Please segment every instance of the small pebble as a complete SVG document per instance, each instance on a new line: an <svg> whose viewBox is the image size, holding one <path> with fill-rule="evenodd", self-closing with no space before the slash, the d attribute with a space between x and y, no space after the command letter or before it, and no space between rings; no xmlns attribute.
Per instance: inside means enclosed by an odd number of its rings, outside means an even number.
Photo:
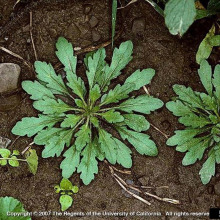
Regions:
<svg viewBox="0 0 220 220"><path fill-rule="evenodd" d="M139 33L144 31L145 29L146 24L145 20L146 19L142 17L140 18L136 18L133 20L132 31L134 33Z"/></svg>
<svg viewBox="0 0 220 220"><path fill-rule="evenodd" d="M92 16L89 22L89 23L92 29L93 28L97 26L99 22L97 18L94 16Z"/></svg>
<svg viewBox="0 0 220 220"><path fill-rule="evenodd" d="M92 38L94 42L96 42L100 40L101 39L101 35L96 31L92 31Z"/></svg>

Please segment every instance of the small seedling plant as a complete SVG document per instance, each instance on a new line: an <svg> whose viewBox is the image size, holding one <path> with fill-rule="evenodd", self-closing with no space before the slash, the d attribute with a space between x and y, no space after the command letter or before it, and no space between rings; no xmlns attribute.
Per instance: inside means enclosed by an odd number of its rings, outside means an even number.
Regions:
<svg viewBox="0 0 220 220"><path fill-rule="evenodd" d="M25 154L25 159L20 157L22 156L18 150L13 150L12 152L8 149L0 149L0 164L1 166L5 166L8 164L13 167L19 167L21 161L22 162L26 162L31 173L36 174L38 166L38 157L36 151L37 150L29 149Z"/></svg>
<svg viewBox="0 0 220 220"><path fill-rule="evenodd" d="M44 145L45 147L42 153L43 158L47 158L56 156L59 157L65 148L64 158L60 166L62 170L62 176L67 179L77 170L84 184L89 184L94 178L94 174L98 174L98 163L97 159L101 161L105 159L112 164L120 164L126 168L132 167L131 151L124 142L126 139L141 155L156 156L158 153L157 147L147 134L141 132L149 129L150 124L145 118L144 114L149 114L163 106L163 102L159 99L146 94L136 97L128 95L133 91L138 90L144 85L149 84L156 72L152 69L138 70L131 74L122 85L118 83L115 87L113 85L109 88L111 80L115 79L120 75L122 70L132 59L133 45L131 41L127 41L122 43L119 48L114 48L111 64L107 64L105 60L106 54L105 49L100 49L92 54L88 54L85 59L86 74L88 82L87 87L83 80L76 73L77 58L73 53L73 46L66 39L61 37L56 44L57 49L56 54L63 65L66 75L65 79L56 74L52 65L45 62L34 62L38 80L33 82L25 80L22 84L23 89L32 96L30 98L34 100L33 107L42 113L37 117L26 117L16 124L12 132L17 135L30 137L36 135L33 142L38 145Z"/></svg>
<svg viewBox="0 0 220 220"><path fill-rule="evenodd" d="M68 209L72 205L73 201L72 195L78 193L79 189L77 186L73 186L71 182L67 179L63 178L61 182L60 181L60 185L56 185L54 188L56 193L60 194L60 198L59 201L61 205L61 211L64 211Z"/></svg>
<svg viewBox="0 0 220 220"><path fill-rule="evenodd" d="M204 163L199 173L203 184L207 184L215 173L215 164L220 162L220 65L216 66L212 75L212 68L206 60L203 60L198 71L200 79L207 93L193 91L192 88L179 85L173 85L174 92L178 95L175 100L167 103L166 106L174 115L180 117L178 121L186 127L184 130L179 130L175 131L175 135L168 139L167 145L172 146L176 146L177 144L176 150L180 152L186 152L184 157L182 163L185 166L193 164L198 160L202 159L205 152L207 151L206 161Z"/></svg>

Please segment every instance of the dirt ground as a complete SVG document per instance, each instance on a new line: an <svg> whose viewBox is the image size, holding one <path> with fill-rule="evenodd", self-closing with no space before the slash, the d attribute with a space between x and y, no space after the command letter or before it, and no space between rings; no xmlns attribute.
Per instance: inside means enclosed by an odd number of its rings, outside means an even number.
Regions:
<svg viewBox="0 0 220 220"><path fill-rule="evenodd" d="M136 216L132 219L169 219L173 220L182 218L164 216L166 212L208 212L210 207L220 207L220 197L214 193L214 186L220 179L220 167L217 165L216 174L209 184L203 186L200 180L199 173L202 163L198 161L194 166L183 167L181 161L184 155L176 152L174 148L166 146L166 138L154 129L150 128L147 132L157 144L159 151L158 157L154 158L142 156L133 150L133 160L132 175L122 175L123 179L131 180L138 185L143 184L149 186L169 186L169 189L154 189L149 191L159 196L181 200L181 205L174 205L148 198L152 205L148 206L135 199L124 195L120 187L111 176L108 167L103 163L99 163L99 172L90 185L84 186L80 180L78 174L74 174L71 181L80 187L79 193L74 196L74 204L67 212L111 211L162 212L162 217L144 217ZM33 12L33 37L35 42L38 59L56 64L58 60L55 56L55 42L59 36L63 36L70 40L75 47L85 47L105 42L111 38L111 1L105 0L40 0L39 3L26 1L13 10L14 0L0 0L0 45L13 51L32 63L35 61L34 53L30 42L29 23L29 11ZM118 16L117 32L123 29L122 33L115 43L117 45L126 40L132 40L134 47L133 59L124 71L120 81L137 69L153 67L156 71L156 75L148 89L152 95L156 96L166 102L173 96L172 85L179 84L190 86L194 89L201 91L203 90L197 74L198 66L195 61L195 55L199 44L212 24L212 19L202 20L193 25L185 36L181 39L176 36L170 35L164 24L163 18L148 4L142 0L126 8L119 11ZM61 173L59 167L62 158L54 158L44 159L40 158L37 176L30 174L25 164L18 168L4 167L0 168L0 196L11 196L20 200L24 205L25 209L31 212L38 211L60 211L59 195L55 194L53 186L61 181ZM23 117L37 115L36 111L32 107L32 102L23 90L16 94L0 98L0 135L15 140L15 136L11 134L11 130L15 123ZM152 114L148 118L150 122L169 135L172 135L174 130L181 127L177 120L164 106L162 109ZM34 73L19 60L3 52L0 52L0 62L11 62L19 64L22 69L21 80L34 79ZM18 139L15 147L20 150L24 149L33 139L24 137ZM84 68L82 64L83 55L79 55L78 60L79 74L83 74ZM217 53L215 50L209 59L212 64L219 62ZM33 219L73 219L66 217L47 217L33 217ZM40 156L43 146L34 146ZM126 217L105 217L109 219L129 219ZM111 55L111 46L107 46L109 60ZM97 217L83 217L83 219L102 219ZM207 216L200 219L208 219ZM191 217L189 219L199 219Z"/></svg>

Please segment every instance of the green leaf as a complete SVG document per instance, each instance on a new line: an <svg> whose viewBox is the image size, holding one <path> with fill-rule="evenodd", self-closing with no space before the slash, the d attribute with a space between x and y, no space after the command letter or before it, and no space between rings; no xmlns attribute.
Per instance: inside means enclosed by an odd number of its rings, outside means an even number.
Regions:
<svg viewBox="0 0 220 220"><path fill-rule="evenodd" d="M92 103L92 104L96 102L101 96L100 89L100 88L97 84L92 88L90 90L89 97Z"/></svg>
<svg viewBox="0 0 220 220"><path fill-rule="evenodd" d="M197 145L206 138L202 137L200 138L193 138L189 140L188 141L183 143L184 144L179 144L176 148L176 150L180 152L185 152L187 151L192 147Z"/></svg>
<svg viewBox="0 0 220 220"><path fill-rule="evenodd" d="M127 139L135 148L141 155L156 156L157 156L158 152L157 148L155 144L150 138L149 136L145 134L132 131L129 130L124 127L120 127L118 126L116 127L121 136L123 140Z"/></svg>
<svg viewBox="0 0 220 220"><path fill-rule="evenodd" d="M216 111L214 110L219 111L217 110L218 108L215 97L210 96L204 93L200 93L200 97L204 105L206 110L209 110Z"/></svg>
<svg viewBox="0 0 220 220"><path fill-rule="evenodd" d="M36 152L36 150L32 149L30 149L28 153L27 151L26 158L30 172L34 174L34 176L37 172L38 166L38 156Z"/></svg>
<svg viewBox="0 0 220 220"><path fill-rule="evenodd" d="M212 71L211 67L207 61L206 60L202 60L204 61L201 61L200 65L200 69L198 71L200 78L201 81L204 87L210 96L212 95Z"/></svg>
<svg viewBox="0 0 220 220"><path fill-rule="evenodd" d="M200 175L201 180L203 184L205 184L209 183L210 180L213 175L214 177L215 171L215 155L216 154L212 153L203 165L202 168L199 173Z"/></svg>
<svg viewBox="0 0 220 220"><path fill-rule="evenodd" d="M73 202L73 200L71 196L67 195L64 195L60 196L60 197L59 201L61 205L61 211L66 211L70 206L71 208L71 206Z"/></svg>
<svg viewBox="0 0 220 220"><path fill-rule="evenodd" d="M90 121L97 129L99 126L99 120L95 117L91 117L90 120Z"/></svg>
<svg viewBox="0 0 220 220"><path fill-rule="evenodd" d="M220 99L220 64L216 65L213 76L213 81L212 81L216 91L216 93L215 93L219 101Z"/></svg>
<svg viewBox="0 0 220 220"><path fill-rule="evenodd" d="M51 138L45 146L45 148L42 153L42 157L44 158L53 157L56 155L58 157L60 156L64 148L65 144L67 145L65 146L69 146L70 144L71 139L73 134L73 129L68 129L70 130L64 130L59 133L59 136L55 136Z"/></svg>
<svg viewBox="0 0 220 220"><path fill-rule="evenodd" d="M60 183L60 186L61 190L72 190L73 185L72 184L68 179L64 178L63 178Z"/></svg>
<svg viewBox="0 0 220 220"><path fill-rule="evenodd" d="M68 81L67 84L72 90L73 92L74 93L78 96L83 100L84 100L84 95L85 97L86 91L85 85L84 83L80 77L77 77L77 75L71 71L67 71L66 73L67 73L66 77Z"/></svg>
<svg viewBox="0 0 220 220"><path fill-rule="evenodd" d="M193 106L191 107L195 107L199 108L204 109L203 104L200 98L190 87L186 88L185 86L181 85L174 85L173 88L174 92L179 96L179 99L183 101L188 103L189 104Z"/></svg>
<svg viewBox="0 0 220 220"><path fill-rule="evenodd" d="M123 143L117 139L115 138L112 139L116 142L115 143L117 154L117 159L116 157L117 163L118 163L122 165L123 167L127 168L131 168L132 166L131 150Z"/></svg>
<svg viewBox="0 0 220 220"><path fill-rule="evenodd" d="M188 151L183 159L182 163L185 167L186 166L193 164L198 160L196 159L201 160L205 151L209 146L209 139L207 139L195 145L188 149L190 150Z"/></svg>
<svg viewBox="0 0 220 220"><path fill-rule="evenodd" d="M122 86L118 84L114 89L109 91L108 93L103 95L101 99L101 106L104 105L106 105L112 103L116 103L123 99L130 97L127 95L135 89L135 84L133 83L127 83L123 85Z"/></svg>
<svg viewBox="0 0 220 220"><path fill-rule="evenodd" d="M61 37L59 37L57 43L56 42L56 47L57 49L56 54L59 59L64 66L65 67L65 71L70 71L75 74L76 74L76 70L77 58L78 57L74 56L74 53L72 44L68 42L65 38Z"/></svg>
<svg viewBox="0 0 220 220"><path fill-rule="evenodd" d="M7 165L8 160L4 159L1 159L0 161L0 165L3 166Z"/></svg>
<svg viewBox="0 0 220 220"><path fill-rule="evenodd" d="M210 45L214 47L215 46L220 46L220 35L216 35L211 37L208 39Z"/></svg>
<svg viewBox="0 0 220 220"><path fill-rule="evenodd" d="M76 194L77 192L78 194L79 188L77 186L73 186L72 188L72 192Z"/></svg>
<svg viewBox="0 0 220 220"><path fill-rule="evenodd" d="M9 158L9 157L11 154L10 150L6 149L0 149L0 155L4 158Z"/></svg>
<svg viewBox="0 0 220 220"><path fill-rule="evenodd" d="M115 31L116 25L117 11L117 0L113 0L112 5L112 46L113 48L114 41Z"/></svg>
<svg viewBox="0 0 220 220"><path fill-rule="evenodd" d="M152 6L155 10L156 11L163 17L164 17L164 12L162 8L160 8L158 4L156 4L154 0L144 0L147 2Z"/></svg>
<svg viewBox="0 0 220 220"><path fill-rule="evenodd" d="M141 95L136 98L132 98L127 100L119 105L118 109L119 109L126 112L131 113L134 111L146 114L150 114L151 111L154 111L162 107L163 106L163 102L159 99L155 98L151 96L145 95Z"/></svg>
<svg viewBox="0 0 220 220"><path fill-rule="evenodd" d="M0 197L0 219L5 220L10 220L15 219L10 215L7 214L10 213L16 213L20 214L20 215L16 217L15 216L16 220L31 220L31 217L29 216L24 216L23 214L27 213L23 206L21 202L16 199L15 199L11 197Z"/></svg>
<svg viewBox="0 0 220 220"><path fill-rule="evenodd" d="M57 99L58 100L47 98L42 99L44 100L39 100L34 102L33 105L34 108L40 111L44 114L60 114L74 109L70 106L62 101L63 100Z"/></svg>
<svg viewBox="0 0 220 220"><path fill-rule="evenodd" d="M167 140L166 144L170 146L181 145L185 143L194 137L198 134L200 133L200 129L187 129L183 130L177 130L175 131L175 135L174 135Z"/></svg>
<svg viewBox="0 0 220 220"><path fill-rule="evenodd" d="M86 125L83 125L79 131L75 134L76 139L75 142L76 148L79 152L80 151L84 148L82 147L85 147L87 143L89 143L91 136L90 138L91 132L91 131L89 127L85 124Z"/></svg>
<svg viewBox="0 0 220 220"><path fill-rule="evenodd" d="M124 121L124 117L119 113L121 112L116 112L115 110L112 110L108 111L104 113L100 113L100 114L103 118L110 123L115 123Z"/></svg>
<svg viewBox="0 0 220 220"><path fill-rule="evenodd" d="M23 81L22 84L22 88L30 95L32 96L30 98L33 100L40 100L44 98L42 97L55 98L52 92L47 88L41 84L37 81L31 82L33 81Z"/></svg>
<svg viewBox="0 0 220 220"><path fill-rule="evenodd" d="M127 83L131 84L129 83L133 83L135 84L135 88L132 90L138 90L145 85L149 84L154 76L155 74L155 70L150 68L146 69L145 69L141 71L140 70L136 70L133 74L126 79L125 84L126 85Z"/></svg>
<svg viewBox="0 0 220 220"><path fill-rule="evenodd" d="M95 149L93 145L93 144L95 144L90 142L85 148L82 153L83 158L82 158L77 170L78 173L81 173L80 177L85 185L88 185L94 178L94 174L97 174L98 172L98 163L96 159L96 153Z"/></svg>
<svg viewBox="0 0 220 220"><path fill-rule="evenodd" d="M23 136L27 135L29 137L33 136L44 128L47 127L51 127L62 119L63 118L57 117L53 117L41 115L38 118L34 117L25 117L13 127L12 132L12 133L16 135Z"/></svg>
<svg viewBox="0 0 220 220"><path fill-rule="evenodd" d="M201 9L197 9L196 12L197 13L196 16L195 20L201 19L207 17L217 14L216 11L214 11L203 9L199 10Z"/></svg>
<svg viewBox="0 0 220 220"><path fill-rule="evenodd" d="M54 70L51 64L48 64L45 62L36 61L34 65L37 73L37 77L40 81L45 82L47 87L51 89L53 89L53 93L56 94L69 94L69 93L62 79L61 75L57 75Z"/></svg>
<svg viewBox="0 0 220 220"><path fill-rule="evenodd" d="M102 150L100 145L99 140L97 136L95 136L94 141L93 139L92 145L96 155L96 158L100 160L101 161L103 161L105 158L104 152Z"/></svg>
<svg viewBox="0 0 220 220"><path fill-rule="evenodd" d="M10 164L12 167L18 167L19 166L19 161L18 161L16 156L12 156L12 157L10 157L11 159L9 159L8 163ZM11 159L12 159L12 160Z"/></svg>
<svg viewBox="0 0 220 220"><path fill-rule="evenodd" d="M64 129L58 128L49 128L44 130L43 130L38 133L35 137L34 139L34 143L38 145L43 145L47 144L49 140L53 138L55 136L59 135L59 132L60 134L63 130L64 132Z"/></svg>
<svg viewBox="0 0 220 220"><path fill-rule="evenodd" d="M76 99L74 100L77 106L81 108L85 108L85 106L81 99Z"/></svg>
<svg viewBox="0 0 220 220"><path fill-rule="evenodd" d="M207 59L210 55L213 48L213 46L209 43L209 39L215 35L215 26L213 25L203 40L200 44L196 55L196 61L199 65L200 64L202 60Z"/></svg>
<svg viewBox="0 0 220 220"><path fill-rule="evenodd" d="M180 118L179 121L181 123L186 126L188 126L194 128L201 128L205 126L206 125L211 124L211 121L208 119L204 117L198 116L196 114L192 113L189 114Z"/></svg>
<svg viewBox="0 0 220 220"><path fill-rule="evenodd" d="M88 61L86 74L89 82L90 88L92 88L95 83L98 83L100 86L101 84L103 79L103 75L102 75L104 67L106 64L105 59L106 55L105 50L106 49L102 48L98 50L95 53L88 57L87 61ZM85 60L84 61L85 63Z"/></svg>
<svg viewBox="0 0 220 220"><path fill-rule="evenodd" d="M112 164L115 164L116 162L117 156L117 152L115 148L115 143L113 139L111 134L110 134L104 130L103 129L99 129L99 141L101 149L105 154L106 159Z"/></svg>
<svg viewBox="0 0 220 220"><path fill-rule="evenodd" d="M20 154L21 153L17 150L13 150L13 153L12 154L16 156L19 156Z"/></svg>
<svg viewBox="0 0 220 220"><path fill-rule="evenodd" d="M82 117L83 116L79 115L67 114L66 117L61 124L61 127L69 127L74 128L80 120Z"/></svg>
<svg viewBox="0 0 220 220"><path fill-rule="evenodd" d="M124 121L127 126L136 131L139 132L148 130L150 126L150 123L146 120L144 116L135 114L125 114L123 115L125 119Z"/></svg>
<svg viewBox="0 0 220 220"><path fill-rule="evenodd" d="M171 34L175 35L179 34L181 36L185 33L194 21L196 14L196 10L194 0L169 0L167 4L166 3L164 12L165 16L165 22Z"/></svg>
<svg viewBox="0 0 220 220"><path fill-rule="evenodd" d="M62 170L62 176L67 179L71 177L74 172L75 172L77 167L78 167L80 160L80 151L77 151L75 146L74 145L68 149L63 155L65 158L62 162L60 166L60 167Z"/></svg>
<svg viewBox="0 0 220 220"><path fill-rule="evenodd" d="M167 109L172 112L175 116L184 116L190 114L192 112L190 108L182 103L181 101L177 100L175 101L171 101L167 103L166 104Z"/></svg>
<svg viewBox="0 0 220 220"><path fill-rule="evenodd" d="M116 78L117 77L121 74L121 71L131 60L132 59L133 45L131 41L122 42L119 48L115 48L113 53L111 65L110 66L106 65L104 71L104 80L101 87L101 90L106 90L106 86L108 86L111 80Z"/></svg>

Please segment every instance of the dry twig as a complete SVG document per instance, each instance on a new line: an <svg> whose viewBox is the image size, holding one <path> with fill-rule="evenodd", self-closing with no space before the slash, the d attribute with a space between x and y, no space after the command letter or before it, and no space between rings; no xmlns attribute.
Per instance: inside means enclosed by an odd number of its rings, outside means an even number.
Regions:
<svg viewBox="0 0 220 220"><path fill-rule="evenodd" d="M32 23L33 19L33 15L31 11L30 13L30 34L33 50L34 50L35 60L38 60L38 58L35 46L33 36L32 30L33 28L33 21Z"/></svg>
<svg viewBox="0 0 220 220"><path fill-rule="evenodd" d="M21 136L17 136L13 142L12 142L8 148L13 147L13 146L15 143Z"/></svg>
<svg viewBox="0 0 220 220"><path fill-rule="evenodd" d="M35 143L33 142L32 142L29 144L28 145L21 153L23 156L27 150L28 151L30 147Z"/></svg>
<svg viewBox="0 0 220 220"><path fill-rule="evenodd" d="M126 5L118 8L118 10L123 9L132 4L138 1L139 0L132 0Z"/></svg>
<svg viewBox="0 0 220 220"><path fill-rule="evenodd" d="M24 58L17 54L11 51L4 47L0 46L0 50L1 50L19 59L23 61L25 65L32 69L32 64L24 59Z"/></svg>
<svg viewBox="0 0 220 220"><path fill-rule="evenodd" d="M106 160L104 161L108 166L108 167L110 170L112 176L123 190L124 190L129 194L135 198L148 205L150 205L152 204L140 196L132 192L127 188L129 188L136 191L136 192L141 193L150 197L152 197L160 201L162 201L174 204L180 204L179 200L172 199L168 198L162 198L158 196L148 192L142 190L139 188L159 188L159 187L141 187L131 184L127 184L121 177L117 175L114 171L115 170L119 172L121 171L119 170L113 166L109 165L109 164ZM168 188L167 186L163 186L163 189L164 187ZM123 173L125 173L124 171Z"/></svg>

